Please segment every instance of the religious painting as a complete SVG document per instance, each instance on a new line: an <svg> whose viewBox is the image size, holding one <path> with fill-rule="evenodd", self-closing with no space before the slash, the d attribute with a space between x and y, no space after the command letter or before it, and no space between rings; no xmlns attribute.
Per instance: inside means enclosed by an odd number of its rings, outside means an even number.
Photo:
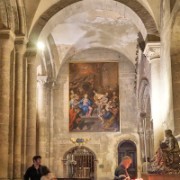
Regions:
<svg viewBox="0 0 180 180"><path fill-rule="evenodd" d="M96 63L70 63L69 66L69 127L69 131L72 132L114 132L119 131L119 94L118 67L118 63L114 62L100 62Z"/></svg>

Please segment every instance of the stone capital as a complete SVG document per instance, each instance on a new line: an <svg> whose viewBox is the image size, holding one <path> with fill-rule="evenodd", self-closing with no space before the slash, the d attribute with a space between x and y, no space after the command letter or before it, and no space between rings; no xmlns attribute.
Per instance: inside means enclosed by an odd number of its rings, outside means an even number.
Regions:
<svg viewBox="0 0 180 180"><path fill-rule="evenodd" d="M54 80L53 79L49 79L48 76L38 75L37 78L37 82L40 87L52 88L54 84Z"/></svg>
<svg viewBox="0 0 180 180"><path fill-rule="evenodd" d="M10 30L0 30L0 46L7 49L12 50L14 47L15 34Z"/></svg>
<svg viewBox="0 0 180 180"><path fill-rule="evenodd" d="M37 78L37 82L41 85L46 85L44 84L48 83L48 76L38 75Z"/></svg>
<svg viewBox="0 0 180 180"><path fill-rule="evenodd" d="M16 52L23 54L25 53L26 49L27 42L27 38L24 36L16 36L15 41L15 46Z"/></svg>
<svg viewBox="0 0 180 180"><path fill-rule="evenodd" d="M160 59L160 44L161 46L160 42L150 42L146 43L145 49L143 54L147 57L147 60L151 63L155 60Z"/></svg>

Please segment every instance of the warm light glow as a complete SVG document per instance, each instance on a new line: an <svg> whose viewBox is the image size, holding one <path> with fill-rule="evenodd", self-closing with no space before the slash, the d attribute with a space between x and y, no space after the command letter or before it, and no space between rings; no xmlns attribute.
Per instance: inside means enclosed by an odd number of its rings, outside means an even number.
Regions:
<svg viewBox="0 0 180 180"><path fill-rule="evenodd" d="M37 44L38 49L43 50L44 50L45 46L43 42L39 41Z"/></svg>

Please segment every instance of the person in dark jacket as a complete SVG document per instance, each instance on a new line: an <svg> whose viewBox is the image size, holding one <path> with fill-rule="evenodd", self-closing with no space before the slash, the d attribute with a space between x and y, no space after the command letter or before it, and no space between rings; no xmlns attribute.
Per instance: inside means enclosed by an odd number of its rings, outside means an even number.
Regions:
<svg viewBox="0 0 180 180"><path fill-rule="evenodd" d="M37 155L33 157L33 165L29 167L24 175L24 180L30 180L28 179L33 180L40 180L41 176L42 176L41 169L41 156Z"/></svg>
<svg viewBox="0 0 180 180"><path fill-rule="evenodd" d="M114 180L130 180L130 177L127 171L127 170L130 166L132 164L132 160L131 157L127 156L124 156L122 160L118 167L116 169L114 175L114 177L115 175Z"/></svg>

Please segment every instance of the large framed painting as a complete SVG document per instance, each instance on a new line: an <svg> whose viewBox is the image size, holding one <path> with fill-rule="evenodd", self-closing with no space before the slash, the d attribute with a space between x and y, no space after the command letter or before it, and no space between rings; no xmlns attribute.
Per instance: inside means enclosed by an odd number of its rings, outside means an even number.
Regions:
<svg viewBox="0 0 180 180"><path fill-rule="evenodd" d="M120 123L119 106L120 108L119 102L118 63L114 62L99 62L97 63L70 63L69 66L69 124L69 128L70 132L112 132L119 131L119 121Z"/></svg>

